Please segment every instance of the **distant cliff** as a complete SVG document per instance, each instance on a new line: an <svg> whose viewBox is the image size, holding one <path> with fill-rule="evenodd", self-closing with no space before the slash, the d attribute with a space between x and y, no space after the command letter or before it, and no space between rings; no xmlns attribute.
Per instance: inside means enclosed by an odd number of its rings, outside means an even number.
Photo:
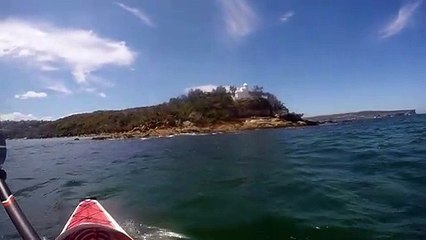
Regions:
<svg viewBox="0 0 426 240"><path fill-rule="evenodd" d="M365 111L345 113L328 115L324 115L312 117L311 117L306 118L313 121L324 122L335 122L352 121L366 119L383 118L387 117L404 116L415 115L416 111L414 109L410 109L409 110L405 110L383 111Z"/></svg>

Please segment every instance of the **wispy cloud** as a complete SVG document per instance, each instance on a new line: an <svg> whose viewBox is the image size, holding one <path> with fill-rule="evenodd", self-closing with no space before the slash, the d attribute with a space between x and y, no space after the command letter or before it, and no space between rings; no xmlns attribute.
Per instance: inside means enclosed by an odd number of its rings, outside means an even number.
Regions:
<svg viewBox="0 0 426 240"><path fill-rule="evenodd" d="M19 112L14 112L10 113L0 114L0 121L14 121L33 120L51 120L54 118L50 117L37 117L32 114L26 114Z"/></svg>
<svg viewBox="0 0 426 240"><path fill-rule="evenodd" d="M250 5L247 0L219 0L220 5L222 9L227 32L232 39L239 39L247 36L254 32L257 26L259 21L256 13Z"/></svg>
<svg viewBox="0 0 426 240"><path fill-rule="evenodd" d="M403 5L399 10L397 16L393 19L379 32L381 38L387 38L399 33L400 32L406 27L409 22L409 21L418 7L422 4L423 0L416 0Z"/></svg>
<svg viewBox="0 0 426 240"><path fill-rule="evenodd" d="M129 49L124 42L116 41L100 37L91 31L76 29L66 29L60 28L47 24L38 24L33 22L14 19L8 20L0 20L0 57L13 57L27 60L39 67L43 71L52 71L54 68L69 69L74 77L75 81L79 84L87 84L90 76L93 72L107 65L127 66L132 64L137 55Z"/></svg>
<svg viewBox="0 0 426 240"><path fill-rule="evenodd" d="M283 22L287 22L290 18L294 16L294 11L290 11L285 13L281 16L280 17L280 21Z"/></svg>
<svg viewBox="0 0 426 240"><path fill-rule="evenodd" d="M80 92L89 93L97 96L106 97L105 90L114 86L114 83L110 82L109 80L102 77L92 75L88 77L89 83L89 84L80 85L77 91L78 92Z"/></svg>
<svg viewBox="0 0 426 240"><path fill-rule="evenodd" d="M72 91L65 86L62 82L52 82L45 88L47 89L56 92L68 95L73 93L72 92Z"/></svg>
<svg viewBox="0 0 426 240"><path fill-rule="evenodd" d="M154 27L155 26L150 17L140 9L131 7L124 4L120 2L115 2L116 5L129 12L138 18L145 24L150 27Z"/></svg>
<svg viewBox="0 0 426 240"><path fill-rule="evenodd" d="M35 98L46 98L48 95L44 92L27 91L26 93L21 94L17 94L14 96L16 99L25 100Z"/></svg>

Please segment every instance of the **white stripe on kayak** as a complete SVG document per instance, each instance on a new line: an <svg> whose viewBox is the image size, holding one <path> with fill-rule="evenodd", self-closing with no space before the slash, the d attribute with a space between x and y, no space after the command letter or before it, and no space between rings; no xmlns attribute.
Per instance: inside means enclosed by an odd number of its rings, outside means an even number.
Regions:
<svg viewBox="0 0 426 240"><path fill-rule="evenodd" d="M106 211L104 207L96 200L90 200L96 203L107 217L109 220L113 225L115 229L116 230L121 232L125 235L131 239L132 239L124 230L116 221L109 213L110 212Z"/></svg>
<svg viewBox="0 0 426 240"><path fill-rule="evenodd" d="M7 147L5 146L0 146L0 149L5 148Z"/></svg>

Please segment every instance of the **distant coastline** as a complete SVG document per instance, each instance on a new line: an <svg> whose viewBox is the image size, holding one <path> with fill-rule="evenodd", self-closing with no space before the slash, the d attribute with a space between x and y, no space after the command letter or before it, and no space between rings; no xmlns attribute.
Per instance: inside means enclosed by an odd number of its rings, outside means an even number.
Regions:
<svg viewBox="0 0 426 240"><path fill-rule="evenodd" d="M344 122L360 120L365 119L373 119L390 117L403 116L407 116L416 115L415 109L409 109L405 110L401 110L381 111L378 110L374 111L364 111L344 113L335 114L327 115L323 115L311 117L305 118L312 121L316 121L320 123L331 123Z"/></svg>

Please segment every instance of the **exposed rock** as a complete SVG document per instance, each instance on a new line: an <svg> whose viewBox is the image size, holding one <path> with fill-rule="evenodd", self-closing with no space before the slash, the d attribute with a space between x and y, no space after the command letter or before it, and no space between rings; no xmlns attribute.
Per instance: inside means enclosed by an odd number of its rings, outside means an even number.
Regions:
<svg viewBox="0 0 426 240"><path fill-rule="evenodd" d="M308 124L306 122L302 121L297 121L297 124L301 126L305 126Z"/></svg>
<svg viewBox="0 0 426 240"><path fill-rule="evenodd" d="M91 138L93 139L91 140L106 140L112 137L106 136L96 136Z"/></svg>
<svg viewBox="0 0 426 240"><path fill-rule="evenodd" d="M244 121L242 128L245 129L249 129L268 128L279 128L291 125L291 123L280 119L274 118L254 118L252 119L248 119Z"/></svg>
<svg viewBox="0 0 426 240"><path fill-rule="evenodd" d="M279 117L282 119L288 121L294 122L303 121L302 116L302 114L288 113L289 114L284 114Z"/></svg>
<svg viewBox="0 0 426 240"><path fill-rule="evenodd" d="M195 126L194 125L191 121L184 121L182 124L182 126L186 128L191 127Z"/></svg>
<svg viewBox="0 0 426 240"><path fill-rule="evenodd" d="M106 135L92 137L95 140L103 140L112 138L121 139L125 139L137 137L139 138L158 137L164 137L172 135L193 134L223 133L266 128L274 128L297 127L312 125L317 125L316 122L301 120L296 122L283 120L282 118L264 117L254 117L250 118L245 118L234 121L218 123L205 126L196 126L192 121L183 121L180 127L176 127L158 126L154 128L150 128L144 125L133 129L128 132L117 133L110 136Z"/></svg>

